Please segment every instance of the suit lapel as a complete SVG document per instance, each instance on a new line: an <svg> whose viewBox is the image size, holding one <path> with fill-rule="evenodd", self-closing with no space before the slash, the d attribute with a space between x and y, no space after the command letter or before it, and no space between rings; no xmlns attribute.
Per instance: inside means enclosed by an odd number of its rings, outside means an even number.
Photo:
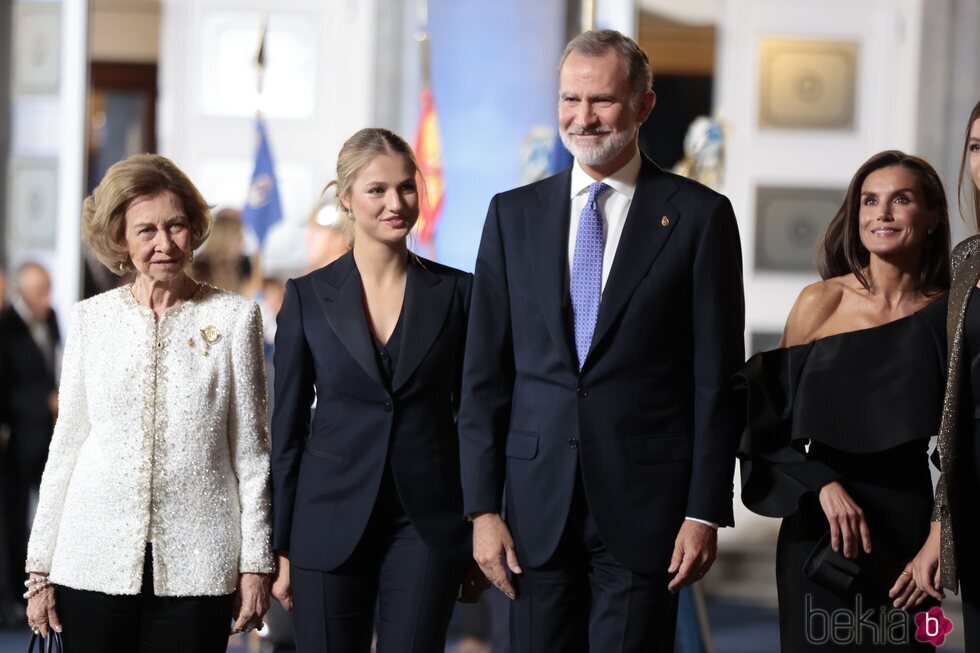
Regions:
<svg viewBox="0 0 980 653"><path fill-rule="evenodd" d="M326 320L337 337L370 378L382 387L385 386L378 369L370 333L365 314L362 296L362 284L351 252L343 256L329 269L329 273L322 278L313 277L312 281L316 295Z"/></svg>
<svg viewBox="0 0 980 653"><path fill-rule="evenodd" d="M538 203L526 211L525 222L528 226L529 245L526 251L534 271L533 275L546 327L561 357L572 371L578 375L578 364L570 343L566 323L564 303L567 290L567 259L569 227L571 169L538 184Z"/></svg>
<svg viewBox="0 0 980 653"><path fill-rule="evenodd" d="M677 191L674 183L658 166L644 157L633 200L630 207L608 279L604 287L590 353L598 347L628 303L640 281L644 278L682 216L668 200Z"/></svg>
<svg viewBox="0 0 980 653"><path fill-rule="evenodd" d="M404 385L432 347L444 327L451 302L455 283L427 269L410 254L403 310L403 331L400 341L400 348L392 382L392 393L397 392Z"/></svg>

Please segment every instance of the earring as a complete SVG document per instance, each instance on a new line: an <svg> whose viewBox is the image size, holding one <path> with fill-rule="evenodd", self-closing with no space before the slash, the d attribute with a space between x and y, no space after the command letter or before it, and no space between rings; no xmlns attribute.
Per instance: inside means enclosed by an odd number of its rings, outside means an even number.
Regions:
<svg viewBox="0 0 980 653"><path fill-rule="evenodd" d="M121 274L125 272L125 264L122 262L121 261L118 265L118 269L120 274Z"/></svg>

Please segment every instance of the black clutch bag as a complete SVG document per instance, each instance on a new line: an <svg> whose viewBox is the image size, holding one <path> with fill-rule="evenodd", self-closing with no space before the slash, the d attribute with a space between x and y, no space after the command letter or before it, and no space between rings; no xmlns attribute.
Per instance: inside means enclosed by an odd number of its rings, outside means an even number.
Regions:
<svg viewBox="0 0 980 653"><path fill-rule="evenodd" d="M36 645L38 648L38 653L64 653L64 649L60 633L49 629L47 638L41 638L39 634L33 634L29 644L28 653L34 653Z"/></svg>
<svg viewBox="0 0 980 653"><path fill-rule="evenodd" d="M856 560L847 559L839 552L833 550L830 540L830 533L826 532L821 538L808 557L804 564L804 574L815 583L827 590L841 596L847 596L850 592L860 567Z"/></svg>

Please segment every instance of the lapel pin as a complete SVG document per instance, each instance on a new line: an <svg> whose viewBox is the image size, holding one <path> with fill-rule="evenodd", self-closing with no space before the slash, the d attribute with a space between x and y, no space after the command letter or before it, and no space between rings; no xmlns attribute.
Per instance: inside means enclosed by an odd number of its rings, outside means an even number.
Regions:
<svg viewBox="0 0 980 653"><path fill-rule="evenodd" d="M670 220L668 216L664 215L661 220L661 226L666 227L670 224Z"/></svg>

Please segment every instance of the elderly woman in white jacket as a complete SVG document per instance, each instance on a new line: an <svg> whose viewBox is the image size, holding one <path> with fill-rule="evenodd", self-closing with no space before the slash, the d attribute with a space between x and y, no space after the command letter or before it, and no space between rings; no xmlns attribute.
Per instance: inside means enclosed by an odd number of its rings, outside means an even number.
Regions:
<svg viewBox="0 0 980 653"><path fill-rule="evenodd" d="M233 617L235 631L258 627L268 606L268 576L273 570L270 537L265 379L260 311L253 301L195 282L184 272L207 235L212 221L208 207L190 180L171 161L156 155L136 155L114 165L84 205L83 236L98 258L118 275L135 270L135 282L76 304L72 311L64 355L58 418L45 470L26 563L29 626L46 637L49 628L61 632L66 649L74 653L121 650L201 652L224 651Z"/></svg>

